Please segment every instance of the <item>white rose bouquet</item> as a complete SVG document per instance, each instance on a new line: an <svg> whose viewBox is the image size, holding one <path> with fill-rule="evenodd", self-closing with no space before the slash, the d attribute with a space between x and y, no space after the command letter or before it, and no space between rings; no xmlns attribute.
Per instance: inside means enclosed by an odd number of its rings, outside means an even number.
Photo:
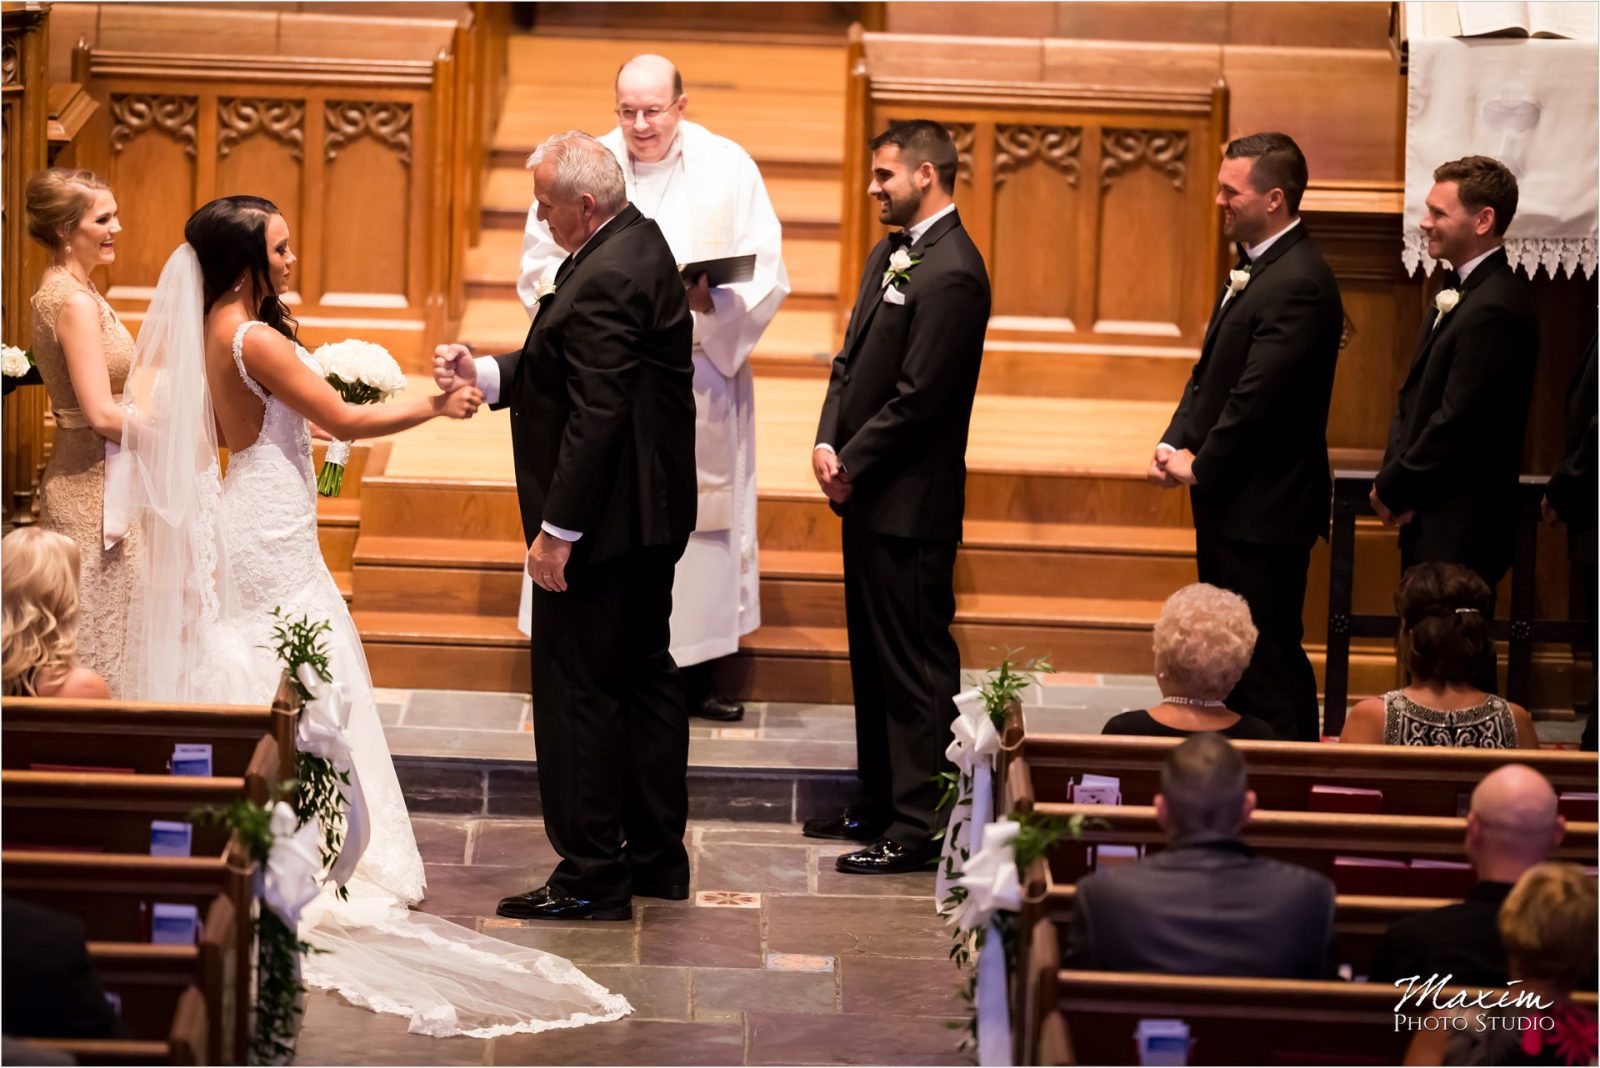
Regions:
<svg viewBox="0 0 1600 1068"><path fill-rule="evenodd" d="M6 344L3 348L3 365L4 393L8 395L17 386L35 383L39 381L30 351Z"/></svg>
<svg viewBox="0 0 1600 1068"><path fill-rule="evenodd" d="M373 343L352 339L320 346L312 355L327 381L348 404L373 404L385 401L406 388L406 378L394 358L382 347ZM338 496L341 490L344 473L350 454L350 442L332 441L329 446L326 458L318 477L318 491L320 496Z"/></svg>

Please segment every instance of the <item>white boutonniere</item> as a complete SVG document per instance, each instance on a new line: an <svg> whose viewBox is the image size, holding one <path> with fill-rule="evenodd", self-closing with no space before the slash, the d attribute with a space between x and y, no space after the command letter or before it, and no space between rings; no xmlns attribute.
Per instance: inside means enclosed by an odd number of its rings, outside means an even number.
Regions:
<svg viewBox="0 0 1600 1068"><path fill-rule="evenodd" d="M3 349L3 373L5 377L14 378L26 376L34 364L31 358L31 352L14 346L6 345Z"/></svg>
<svg viewBox="0 0 1600 1068"><path fill-rule="evenodd" d="M535 285L535 294L536 302L541 303L547 298L554 296L557 288L554 279L554 271L547 271Z"/></svg>
<svg viewBox="0 0 1600 1068"><path fill-rule="evenodd" d="M1251 279L1251 268L1247 266L1242 269L1230 269L1226 291L1223 298L1223 305L1245 289Z"/></svg>
<svg viewBox="0 0 1600 1068"><path fill-rule="evenodd" d="M892 253L882 279L881 287L887 287L892 284L898 286L908 283L910 271L921 262L921 258L913 258L907 248L899 248Z"/></svg>
<svg viewBox="0 0 1600 1068"><path fill-rule="evenodd" d="M1437 329L1444 316L1449 313L1459 304L1462 294L1459 289L1444 289L1435 295L1434 303L1436 310L1436 316L1431 329Z"/></svg>

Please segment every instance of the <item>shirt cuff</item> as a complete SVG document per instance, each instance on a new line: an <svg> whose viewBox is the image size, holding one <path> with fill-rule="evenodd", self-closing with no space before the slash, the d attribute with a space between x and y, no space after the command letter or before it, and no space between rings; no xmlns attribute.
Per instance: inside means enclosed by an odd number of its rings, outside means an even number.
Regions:
<svg viewBox="0 0 1600 1068"><path fill-rule="evenodd" d="M545 533L555 538L569 542L576 542L582 537L582 533L558 527L548 522L541 522L540 528Z"/></svg>
<svg viewBox="0 0 1600 1068"><path fill-rule="evenodd" d="M1174 452L1179 451L1176 447L1165 441L1160 441L1156 447L1157 451L1162 449L1166 449Z"/></svg>
<svg viewBox="0 0 1600 1068"><path fill-rule="evenodd" d="M476 369L478 387L484 395L484 403L491 406L499 402L501 379L499 364L493 357L475 357L474 362Z"/></svg>
<svg viewBox="0 0 1600 1068"><path fill-rule="evenodd" d="M814 447L814 451L817 449L822 449L834 454L837 455L837 452L831 444L818 442Z"/></svg>

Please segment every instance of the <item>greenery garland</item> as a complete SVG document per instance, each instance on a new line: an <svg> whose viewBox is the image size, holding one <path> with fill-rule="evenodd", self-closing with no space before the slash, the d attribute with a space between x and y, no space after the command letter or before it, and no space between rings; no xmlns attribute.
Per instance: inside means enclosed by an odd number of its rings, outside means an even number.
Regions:
<svg viewBox="0 0 1600 1068"><path fill-rule="evenodd" d="M316 951L268 907L258 907L256 919L256 995L254 1007L254 1026L249 1049L250 1063L265 1065L287 1064L293 1058L303 1010L303 995L306 989L301 980L299 963L302 954ZM271 808L240 798L225 806L210 806L194 810L189 816L195 824L220 824L235 832L258 867L266 867L275 838L271 830Z"/></svg>
<svg viewBox="0 0 1600 1068"><path fill-rule="evenodd" d="M313 817L319 819L324 838L318 849L325 869L331 868L342 850L347 822L346 814L347 804L339 786L350 786L349 772L336 769L328 759L300 751L297 755L297 791L295 807L299 826L303 826ZM298 667L306 663L323 682L332 682L326 638L332 629L325 619L312 624L306 615L293 620L278 608L273 611L275 621L273 650L284 665L290 682L302 704L314 698L298 678ZM348 900L348 891L342 885L336 892L341 900Z"/></svg>

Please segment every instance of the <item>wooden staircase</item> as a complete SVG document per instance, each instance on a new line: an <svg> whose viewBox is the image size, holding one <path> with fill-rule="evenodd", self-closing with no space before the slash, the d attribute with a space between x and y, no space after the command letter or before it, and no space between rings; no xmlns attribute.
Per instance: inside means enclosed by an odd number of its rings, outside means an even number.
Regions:
<svg viewBox="0 0 1600 1068"><path fill-rule="evenodd" d="M992 321L970 446L966 540L956 560L956 635L966 667L987 668L1009 648L1050 655L1058 670L1141 675L1151 672L1150 628L1166 595L1196 577L1187 495L1148 485L1143 468L1188 374L1193 354L1159 346L1113 354L1082 346L1035 347L1009 342L1003 320ZM838 266L844 76L843 49L674 43L659 46L685 69L693 117L742 144L757 158L782 221L793 292L755 352L762 624L719 669L723 691L752 699L848 703L850 699L838 522L811 481L806 461L832 349ZM526 692L529 680L528 641L515 627L524 552L504 415L482 414L465 428L436 421L357 456L343 499L322 502L324 550L348 597L378 686ZM611 109L610 78L627 55L655 49L647 42L514 38L511 65L513 85L489 161L480 241L465 264L469 295L462 337L487 352L520 347L528 322L514 289L532 181L521 161L548 132L576 127L601 130ZM1395 681L1392 649L1364 644L1352 658L1351 694L1381 692ZM1308 647L1321 673L1319 605L1326 602L1326 547L1318 547L1308 594ZM1393 538L1376 529L1362 535L1368 544Z"/></svg>

